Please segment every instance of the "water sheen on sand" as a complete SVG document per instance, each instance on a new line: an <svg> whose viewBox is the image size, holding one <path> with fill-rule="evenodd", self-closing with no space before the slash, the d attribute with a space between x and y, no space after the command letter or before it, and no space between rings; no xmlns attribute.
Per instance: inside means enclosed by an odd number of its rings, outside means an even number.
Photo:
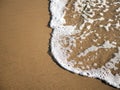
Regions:
<svg viewBox="0 0 120 90"><path fill-rule="evenodd" d="M98 78L105 81L111 85L117 88L120 88L120 0L51 0L50 9L52 16L51 22L50 24L52 29L54 30L52 34L51 45L51 51L57 62L64 68L75 73L86 76L91 77Z"/></svg>

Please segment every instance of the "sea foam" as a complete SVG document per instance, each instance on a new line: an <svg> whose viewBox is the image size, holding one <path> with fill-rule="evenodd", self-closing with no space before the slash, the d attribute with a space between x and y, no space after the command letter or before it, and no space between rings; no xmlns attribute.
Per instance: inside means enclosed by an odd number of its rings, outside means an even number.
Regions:
<svg viewBox="0 0 120 90"><path fill-rule="evenodd" d="M50 3L51 20L50 25L53 30L52 34L51 43L50 42L51 48L51 52L54 57L58 63L59 64L64 68L72 72L82 75L95 78L98 78L117 88L120 88L120 28L120 0L90 0L51 0Z"/></svg>

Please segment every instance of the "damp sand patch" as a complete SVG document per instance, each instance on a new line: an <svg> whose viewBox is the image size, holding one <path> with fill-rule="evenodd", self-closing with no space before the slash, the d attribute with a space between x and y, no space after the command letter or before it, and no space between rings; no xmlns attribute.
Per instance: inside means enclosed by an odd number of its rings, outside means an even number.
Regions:
<svg viewBox="0 0 120 90"><path fill-rule="evenodd" d="M65 69L75 73L78 74L90 77L97 78L98 78L117 88L120 88L120 0L51 0L50 5L51 16L52 18L50 24L51 28L53 29L52 36L50 44L51 52L57 62Z"/></svg>

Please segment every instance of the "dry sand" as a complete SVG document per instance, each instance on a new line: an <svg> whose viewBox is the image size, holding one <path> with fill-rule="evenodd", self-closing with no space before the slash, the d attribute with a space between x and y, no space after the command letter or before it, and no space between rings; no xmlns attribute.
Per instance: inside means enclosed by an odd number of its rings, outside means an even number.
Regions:
<svg viewBox="0 0 120 90"><path fill-rule="evenodd" d="M51 30L51 29L47 27L48 22L50 17L49 14L48 9L48 5L49 1L47 0L0 0L0 90L118 90L108 85L107 85L96 79L88 78L73 74L59 67L48 54L48 48Z"/></svg>

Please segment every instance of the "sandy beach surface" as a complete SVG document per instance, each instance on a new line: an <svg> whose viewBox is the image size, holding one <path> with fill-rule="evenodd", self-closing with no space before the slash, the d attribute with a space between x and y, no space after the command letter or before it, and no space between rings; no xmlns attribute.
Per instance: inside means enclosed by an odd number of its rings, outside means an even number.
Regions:
<svg viewBox="0 0 120 90"><path fill-rule="evenodd" d="M50 19L49 10L48 8L49 2L48 0L0 0L0 90L117 90L117 89L107 85L99 80L80 76L78 75L73 74L61 68L56 64L48 53L49 48L49 44L50 34L53 30L48 27L48 23Z"/></svg>

